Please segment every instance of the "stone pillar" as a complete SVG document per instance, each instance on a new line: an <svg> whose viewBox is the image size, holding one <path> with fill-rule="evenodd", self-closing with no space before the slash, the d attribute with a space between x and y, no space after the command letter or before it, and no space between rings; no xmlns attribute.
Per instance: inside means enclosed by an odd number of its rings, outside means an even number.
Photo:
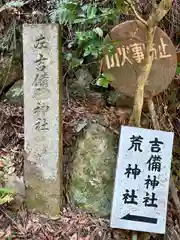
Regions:
<svg viewBox="0 0 180 240"><path fill-rule="evenodd" d="M25 150L26 156L24 166L25 183L27 190L26 203L29 208L51 216L58 216L60 212L62 187L61 184L62 172L62 137L61 96L62 85L61 58L61 42L59 25L53 24L24 24L23 29L23 58L24 80L24 114L25 136Z"/></svg>

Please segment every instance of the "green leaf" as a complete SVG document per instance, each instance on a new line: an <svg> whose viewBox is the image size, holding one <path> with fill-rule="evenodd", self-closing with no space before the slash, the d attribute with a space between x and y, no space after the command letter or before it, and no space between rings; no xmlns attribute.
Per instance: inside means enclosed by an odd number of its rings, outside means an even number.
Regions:
<svg viewBox="0 0 180 240"><path fill-rule="evenodd" d="M176 74L180 74L180 66L177 66L176 70Z"/></svg>
<svg viewBox="0 0 180 240"><path fill-rule="evenodd" d="M108 13L110 9L111 8L100 8L101 12L105 14L109 14Z"/></svg>
<svg viewBox="0 0 180 240"><path fill-rule="evenodd" d="M71 64L72 68L75 68L81 66L83 63L84 59L72 58L72 60Z"/></svg>
<svg viewBox="0 0 180 240"><path fill-rule="evenodd" d="M95 57L96 58L98 58L100 53L102 52L102 44L101 40L97 39L99 38L95 38L96 36L96 34L94 38L94 36L86 42L85 46L84 47L84 52L83 56L86 57L89 55L91 55Z"/></svg>
<svg viewBox="0 0 180 240"><path fill-rule="evenodd" d="M96 17L97 9L96 7L92 6L88 6L87 11L87 18L90 19L95 18Z"/></svg>
<svg viewBox="0 0 180 240"><path fill-rule="evenodd" d="M91 53L90 48L85 48L84 51L83 57L86 57L90 55Z"/></svg>
<svg viewBox="0 0 180 240"><path fill-rule="evenodd" d="M121 10L124 5L124 0L116 0L116 4L117 8Z"/></svg>
<svg viewBox="0 0 180 240"><path fill-rule="evenodd" d="M78 18L80 19L76 19L74 22L75 24L80 23L82 23L86 21L86 18Z"/></svg>
<svg viewBox="0 0 180 240"><path fill-rule="evenodd" d="M103 88L108 88L109 81L108 80L108 79L101 76L101 77L98 78L96 82L97 85L100 86L105 87Z"/></svg>
<svg viewBox="0 0 180 240"><path fill-rule="evenodd" d="M72 59L72 53L67 53L65 56L66 60L69 61Z"/></svg>
<svg viewBox="0 0 180 240"><path fill-rule="evenodd" d="M119 39L118 41L114 41L106 42L104 45L104 49L106 49L110 55L116 54L114 53L116 52L118 45L119 47L120 42Z"/></svg>
<svg viewBox="0 0 180 240"><path fill-rule="evenodd" d="M77 9L77 17L80 18L86 18L86 10L85 10L81 7Z"/></svg>
<svg viewBox="0 0 180 240"><path fill-rule="evenodd" d="M83 12L87 12L87 10L89 6L89 4L85 4L81 6L81 8Z"/></svg>
<svg viewBox="0 0 180 240"><path fill-rule="evenodd" d="M127 4L125 0L116 0L116 5L119 12L119 13L123 13L127 14L130 7L129 4Z"/></svg>
<svg viewBox="0 0 180 240"><path fill-rule="evenodd" d="M24 2L22 1L13 1L6 3L5 6L11 8L15 8L18 7L16 8L21 7L24 5Z"/></svg>
<svg viewBox="0 0 180 240"><path fill-rule="evenodd" d="M2 205L6 203L8 203L12 201L14 199L12 195L5 195L7 196L0 197L0 205Z"/></svg>
<svg viewBox="0 0 180 240"><path fill-rule="evenodd" d="M12 189L6 188L0 188L0 195L3 194L13 194L16 192Z"/></svg>
<svg viewBox="0 0 180 240"><path fill-rule="evenodd" d="M69 42L67 46L69 49L72 48L72 47L75 43L74 39L73 41Z"/></svg>
<svg viewBox="0 0 180 240"><path fill-rule="evenodd" d="M103 30L99 27L97 27L93 29L94 32L101 37L103 37Z"/></svg>
<svg viewBox="0 0 180 240"><path fill-rule="evenodd" d="M109 83L113 81L114 81L114 76L110 73L103 73L102 76L107 79Z"/></svg>
<svg viewBox="0 0 180 240"><path fill-rule="evenodd" d="M12 240L12 237L10 236L8 236L7 240Z"/></svg>
<svg viewBox="0 0 180 240"><path fill-rule="evenodd" d="M67 24L72 25L77 17L77 12L78 4L72 1L61 1L56 4L56 8L50 12L50 18L53 23L55 22L59 22L62 26L62 24L67 25Z"/></svg>
<svg viewBox="0 0 180 240"><path fill-rule="evenodd" d="M86 37L84 33L85 32L80 32L78 31L74 34L76 34L76 38L79 45L87 38L84 37Z"/></svg>

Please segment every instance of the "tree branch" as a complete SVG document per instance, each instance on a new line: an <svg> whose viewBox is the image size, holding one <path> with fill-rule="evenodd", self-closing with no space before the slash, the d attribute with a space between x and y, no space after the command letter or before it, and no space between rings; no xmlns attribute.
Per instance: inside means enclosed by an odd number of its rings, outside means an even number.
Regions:
<svg viewBox="0 0 180 240"><path fill-rule="evenodd" d="M157 117L154 104L153 100L151 98L149 99L148 100L148 106L150 114L154 129L159 130L160 130L160 127Z"/></svg>
<svg viewBox="0 0 180 240"><path fill-rule="evenodd" d="M147 21L147 22L139 16L131 2L131 0L126 0L129 4L134 12L136 17L140 22L144 23L147 29L147 42L145 45L145 52L144 63L140 71L140 73L137 79L137 87L134 99L134 103L133 110L130 120L129 125L140 127L140 124L142 111L144 99L144 88L149 76L151 69L153 60L151 52L152 53L154 37L155 32L158 22L162 20L162 19L167 13L170 9L172 5L172 0L161 0L161 1L157 6L156 1L157 0L152 0L153 7L152 12ZM153 99L149 99L148 104L154 128L159 130L160 128L159 124L154 107L154 104L152 100ZM180 213L180 204L173 179L171 173L170 184L170 190L175 204L177 209L178 213ZM136 240L137 236L137 235L133 233L133 236Z"/></svg>
<svg viewBox="0 0 180 240"><path fill-rule="evenodd" d="M134 13L136 18L140 21L147 26L147 22L139 15L132 3L131 0L125 0L125 1L131 8Z"/></svg>
<svg viewBox="0 0 180 240"><path fill-rule="evenodd" d="M161 0L161 1L158 5L156 4L155 6L155 0L153 0L153 10L150 16L149 17L148 21L147 19L148 26L154 27L158 24L157 23L161 21L171 8L172 6L172 0Z"/></svg>
<svg viewBox="0 0 180 240"><path fill-rule="evenodd" d="M157 24L167 13L171 7L172 5L172 0L161 0L156 9L154 5L155 3L153 0L153 7L152 12L147 21L147 26L146 24L147 30L147 42L145 45L145 50L144 63L140 71L140 73L137 79L137 87L135 95L134 102L133 111L130 120L129 125L134 125L140 127L140 122L143 104L144 98L144 88L147 82L151 70L152 64L152 60L153 62L151 51L152 53L154 36ZM131 7L132 3L128 0L127 0Z"/></svg>
<svg viewBox="0 0 180 240"><path fill-rule="evenodd" d="M145 49L144 61L144 65L142 67L140 71L140 73L137 79L137 87L135 95L134 102L133 111L130 120L129 125L134 125L138 127L140 127L141 115L143 106L144 98L144 88L150 73L151 68L153 59L152 58L151 51L153 47L153 42L155 30L155 28L151 28L147 27L148 28L147 35L147 41Z"/></svg>

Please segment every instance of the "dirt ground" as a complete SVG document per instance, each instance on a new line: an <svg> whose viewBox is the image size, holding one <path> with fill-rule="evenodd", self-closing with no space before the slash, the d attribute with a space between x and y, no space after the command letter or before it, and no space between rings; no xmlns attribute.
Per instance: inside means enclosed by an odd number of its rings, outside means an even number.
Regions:
<svg viewBox="0 0 180 240"><path fill-rule="evenodd" d="M100 219L85 213L81 213L76 209L66 206L62 209L61 217L58 219L49 219L48 217L30 212L23 206L17 211L12 211L11 204L0 206L0 239L32 239L67 240L90 240L131 239L130 232L109 229L109 219ZM86 118L91 119L95 115L102 116L107 127L111 129L114 133L118 134L119 124L127 125L129 119L130 111L126 109L118 109L114 107L102 107L100 108L86 100L81 101L72 99L63 103L63 141L64 151L73 144L76 137L74 126L79 120ZM13 164L14 162L15 171L18 176L23 176L23 146L24 142L23 115L23 107L16 106L8 104L2 103L0 105L1 133L0 140L0 158L5 157L9 152L14 153ZM179 158L180 151L176 147L179 146L179 121L180 117L178 93L179 93L179 87L178 83L173 83L167 91L156 98L155 101L157 112L162 129L175 131L175 146L173 165L172 170L177 189L179 189L179 178L178 174L179 170ZM167 225L167 232L169 239L176 240L180 236L179 217L170 193L168 206ZM152 125L148 113L143 113L147 121L147 126L152 129ZM151 239L162 239L159 237L151 236ZM144 235L139 239L150 239ZM66 161L64 164L66 170Z"/></svg>

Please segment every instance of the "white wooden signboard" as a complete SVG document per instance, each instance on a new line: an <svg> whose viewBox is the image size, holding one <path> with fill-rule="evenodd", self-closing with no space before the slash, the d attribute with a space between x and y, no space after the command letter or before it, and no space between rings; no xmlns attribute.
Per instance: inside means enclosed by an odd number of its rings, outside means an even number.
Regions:
<svg viewBox="0 0 180 240"><path fill-rule="evenodd" d="M122 126L119 145L119 151L116 170L116 174L111 216L111 220L110 227L115 228L127 229L131 230L164 234L165 233L168 195L172 153L172 149L174 133L170 132L159 131L125 126Z"/></svg>

